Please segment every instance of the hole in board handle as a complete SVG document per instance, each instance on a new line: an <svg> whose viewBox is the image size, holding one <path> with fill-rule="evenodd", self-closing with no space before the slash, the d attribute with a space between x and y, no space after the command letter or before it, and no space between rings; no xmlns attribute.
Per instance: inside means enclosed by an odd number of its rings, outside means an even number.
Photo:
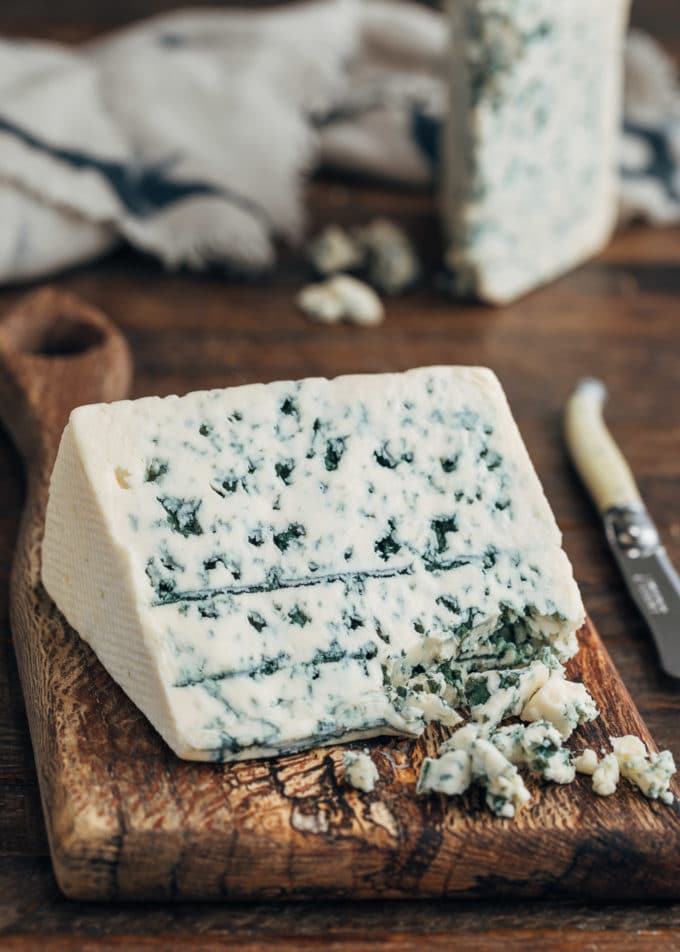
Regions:
<svg viewBox="0 0 680 952"><path fill-rule="evenodd" d="M40 333L28 345L25 349L30 353L38 356L51 357L67 357L79 355L102 346L105 342L105 334L103 330L84 320L66 315L59 315Z"/></svg>

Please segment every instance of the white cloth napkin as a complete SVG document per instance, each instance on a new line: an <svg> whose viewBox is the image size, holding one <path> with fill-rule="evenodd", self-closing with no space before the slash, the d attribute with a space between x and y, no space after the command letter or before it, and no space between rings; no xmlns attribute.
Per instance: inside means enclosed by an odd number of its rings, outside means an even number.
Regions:
<svg viewBox="0 0 680 952"><path fill-rule="evenodd" d="M303 5L262 11L187 10L154 18L74 49L47 43L0 40L0 283L31 279L95 257L124 239L170 266L198 268L216 263L241 270L271 266L277 240L297 241L304 226L303 182L319 163L416 185L429 185L436 173L438 129L447 101L440 70L446 52L447 26L441 13L397 0L318 0ZM625 217L645 217L657 223L680 221L680 96L671 62L648 37L634 34L627 49L626 129L622 139L622 209Z"/></svg>
<svg viewBox="0 0 680 952"><path fill-rule="evenodd" d="M680 223L680 92L675 64L650 37L638 31L630 31L626 50L625 117L621 159L621 214L623 219L644 219L656 225Z"/></svg>

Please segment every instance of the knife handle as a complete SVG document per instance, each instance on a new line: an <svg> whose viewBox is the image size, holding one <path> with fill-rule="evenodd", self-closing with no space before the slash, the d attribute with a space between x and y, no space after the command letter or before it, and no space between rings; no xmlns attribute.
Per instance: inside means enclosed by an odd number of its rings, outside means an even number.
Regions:
<svg viewBox="0 0 680 952"><path fill-rule="evenodd" d="M632 472L606 426L603 417L603 407L606 397L606 388L601 381L587 377L579 383L567 402L564 423L566 440L574 465L602 515L613 507L638 509L644 506Z"/></svg>

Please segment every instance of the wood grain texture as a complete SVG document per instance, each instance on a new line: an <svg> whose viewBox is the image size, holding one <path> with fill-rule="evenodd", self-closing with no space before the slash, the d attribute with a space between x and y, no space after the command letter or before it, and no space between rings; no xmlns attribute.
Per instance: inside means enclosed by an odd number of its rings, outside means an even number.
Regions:
<svg viewBox="0 0 680 952"><path fill-rule="evenodd" d="M179 762L64 620L39 585L40 549L49 474L63 426L73 405L122 397L129 386L130 361L121 335L102 315L69 296L46 290L21 302L0 324L0 403L3 419L23 455L28 471L28 492L12 577L11 620L37 764L55 874L65 894L80 899L303 899L312 896L364 898L509 895L585 895L611 898L680 896L680 810L647 802L624 784L615 798L598 799L584 777L567 787L532 785L535 801L512 822L492 818L475 792L461 801L415 798L414 787L421 760L435 752L443 733L432 727L420 740L380 739L368 743L381 775L374 794L364 795L342 785L342 747L325 748L275 759L226 765ZM581 631L582 648L570 671L588 684L604 716L580 731L577 743L601 747L609 734L634 733L653 743L591 623Z"/></svg>
<svg viewBox="0 0 680 952"><path fill-rule="evenodd" d="M313 938L292 940L286 935L271 936L265 948L285 952L343 952L350 949L354 952L420 952L425 948L440 952L477 952L481 947L487 952L504 952L526 948L530 942L534 948L558 952L658 952L660 937L656 931L640 931L632 934L621 931L589 931L568 935L558 928L529 930L501 930L480 941L480 933L430 934L425 938L384 934L366 939L357 939L349 935L333 939ZM145 939L129 934L102 940L73 939L61 936L42 936L36 939L8 937L2 947L9 952L63 952L105 950L109 952L154 952L161 949L165 952L218 952L235 948L242 952L262 952L264 947L260 939L227 937L198 937L192 934L167 935ZM665 952L676 952L680 944L671 940L663 946Z"/></svg>

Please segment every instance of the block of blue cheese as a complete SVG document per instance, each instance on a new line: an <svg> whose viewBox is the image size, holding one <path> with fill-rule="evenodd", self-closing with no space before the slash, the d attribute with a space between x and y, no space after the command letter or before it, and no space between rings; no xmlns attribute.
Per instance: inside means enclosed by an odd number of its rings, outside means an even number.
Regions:
<svg viewBox="0 0 680 952"><path fill-rule="evenodd" d="M455 725L462 671L564 661L575 653L584 611L557 528L496 376L481 368L429 367L398 373L282 382L82 407L74 411L64 432L51 481L43 549L42 577L47 592L114 678L181 758L223 761L273 755L312 746L391 733L417 735L431 719Z"/></svg>
<svg viewBox="0 0 680 952"><path fill-rule="evenodd" d="M448 0L451 34L448 62L450 102L444 139L443 212L448 248L446 258L454 278L454 291L497 304L505 303L562 274L599 251L608 242L617 218L617 165L620 138L623 44L630 0Z"/></svg>

